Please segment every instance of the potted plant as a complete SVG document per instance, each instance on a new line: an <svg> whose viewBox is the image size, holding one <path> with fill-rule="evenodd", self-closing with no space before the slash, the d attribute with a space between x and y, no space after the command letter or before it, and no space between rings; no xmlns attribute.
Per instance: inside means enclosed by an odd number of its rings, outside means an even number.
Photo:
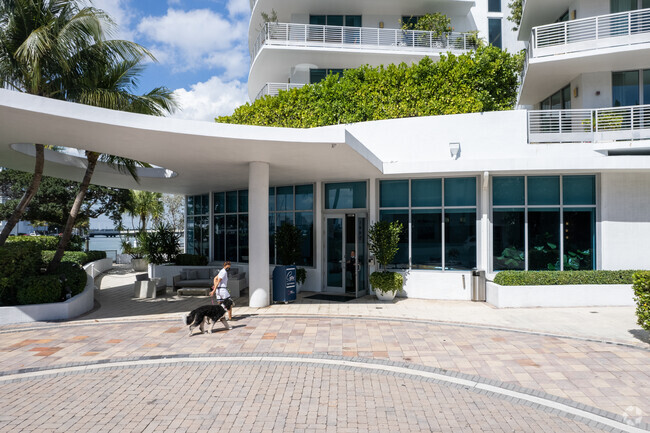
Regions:
<svg viewBox="0 0 650 433"><path fill-rule="evenodd" d="M135 236L136 245L133 245L128 239L122 239L121 244L121 248L123 253L131 256L131 265L134 271L139 272L147 271L148 261L144 258L145 254L142 245L142 232Z"/></svg>
<svg viewBox="0 0 650 433"><path fill-rule="evenodd" d="M376 296L381 300L391 300L395 298L396 293L402 289L403 283L403 279L402 275L396 272L387 271L386 266L393 260L399 249L399 238L403 228L402 222L397 221L391 222L383 221L379 221L372 224L368 232L368 241L370 253L374 255L382 270L373 272L370 276L370 283L375 292Z"/></svg>

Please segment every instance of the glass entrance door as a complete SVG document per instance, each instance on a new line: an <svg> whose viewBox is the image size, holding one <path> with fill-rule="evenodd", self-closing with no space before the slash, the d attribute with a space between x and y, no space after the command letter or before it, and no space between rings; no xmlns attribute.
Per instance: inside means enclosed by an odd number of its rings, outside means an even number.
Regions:
<svg viewBox="0 0 650 433"><path fill-rule="evenodd" d="M326 238L325 253L326 291L352 295L356 297L362 296L367 293L368 280L367 275L367 253L366 249L367 223L367 217L363 214L347 214L345 215L330 215L326 217Z"/></svg>

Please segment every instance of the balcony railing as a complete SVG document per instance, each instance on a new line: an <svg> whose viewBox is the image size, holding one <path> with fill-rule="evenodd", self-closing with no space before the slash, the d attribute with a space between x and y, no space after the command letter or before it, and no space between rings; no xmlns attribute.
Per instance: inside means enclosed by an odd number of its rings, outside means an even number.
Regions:
<svg viewBox="0 0 650 433"><path fill-rule="evenodd" d="M265 23L254 44L251 53L253 59L264 45L298 46L307 47L333 47L365 49L375 49L428 52L439 52L452 50L459 51L475 49L477 40L475 35L471 34L454 32L439 36L435 36L434 32L410 30L318 25L287 23Z"/></svg>
<svg viewBox="0 0 650 433"><path fill-rule="evenodd" d="M528 111L528 130L530 143L588 142L619 141L650 139L650 105L631 106L597 109L538 110L534 111Z"/></svg>
<svg viewBox="0 0 650 433"><path fill-rule="evenodd" d="M276 83L266 83L264 86L256 96L255 99L256 100L268 95L274 96L278 95L280 90L286 91L295 88L302 88L305 84Z"/></svg>
<svg viewBox="0 0 650 433"><path fill-rule="evenodd" d="M597 48L602 48L629 45L646 42L650 42L650 8L632 11L600 16L551 24L532 28L531 45L533 58L590 50Z"/></svg>

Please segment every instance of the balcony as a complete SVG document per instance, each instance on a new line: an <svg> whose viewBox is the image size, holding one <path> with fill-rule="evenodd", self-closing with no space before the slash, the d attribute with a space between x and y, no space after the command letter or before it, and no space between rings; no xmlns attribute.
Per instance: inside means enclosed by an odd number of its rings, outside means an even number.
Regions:
<svg viewBox="0 0 650 433"><path fill-rule="evenodd" d="M309 47L318 48L337 48L367 50L380 50L404 52L414 52L421 54L471 50L476 48L475 36L470 34L454 32L441 36L434 36L434 32L394 29L389 29L302 24L288 23L266 23L263 27L251 49L251 60L255 58L263 46Z"/></svg>
<svg viewBox="0 0 650 433"><path fill-rule="evenodd" d="M527 111L529 143L599 142L645 140L650 139L650 104L634 106L594 109L543 110Z"/></svg>
<svg viewBox="0 0 650 433"><path fill-rule="evenodd" d="M536 27L532 29L530 48L532 59L561 54L575 53L602 48L610 48L650 42L650 9L638 10L564 22Z"/></svg>
<svg viewBox="0 0 650 433"><path fill-rule="evenodd" d="M256 96L255 99L256 100L268 95L275 96L279 94L279 91L287 91L291 89L303 87L305 84L276 83L266 83L264 86Z"/></svg>

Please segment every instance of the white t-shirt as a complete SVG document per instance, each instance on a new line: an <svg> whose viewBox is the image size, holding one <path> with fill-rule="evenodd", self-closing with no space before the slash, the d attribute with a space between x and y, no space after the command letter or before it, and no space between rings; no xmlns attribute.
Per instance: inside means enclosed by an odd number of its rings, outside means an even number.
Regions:
<svg viewBox="0 0 650 433"><path fill-rule="evenodd" d="M222 268L218 274L218 278L220 278L220 281L216 291L216 299L225 299L231 297L227 289L228 279L228 274L226 269Z"/></svg>

